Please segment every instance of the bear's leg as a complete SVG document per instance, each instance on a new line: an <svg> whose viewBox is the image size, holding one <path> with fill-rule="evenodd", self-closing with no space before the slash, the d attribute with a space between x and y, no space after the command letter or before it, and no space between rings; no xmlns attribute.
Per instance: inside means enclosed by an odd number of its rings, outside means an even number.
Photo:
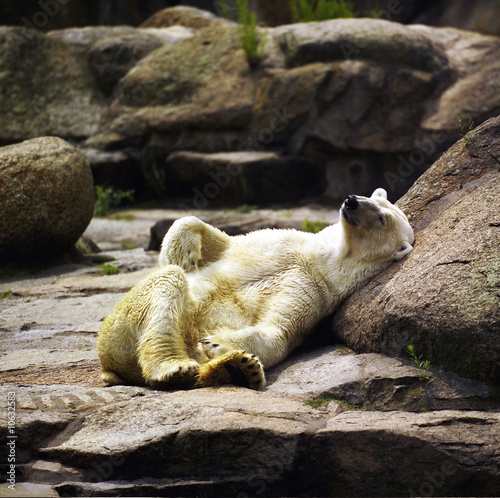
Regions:
<svg viewBox="0 0 500 498"><path fill-rule="evenodd" d="M234 350L216 357L199 366L199 376L196 387L203 387L214 386L224 384L233 384L258 390L264 388L266 384L263 366L255 355L248 354L243 351Z"/></svg>
<svg viewBox="0 0 500 498"><path fill-rule="evenodd" d="M168 266L162 270L151 283L151 295L149 295L149 309L146 319L143 324L144 329L137 346L137 360L142 372L143 379L149 385L167 384L192 387L197 379L199 363L194 359L198 337L189 314L192 308L191 298L184 272L181 268L174 266Z"/></svg>
<svg viewBox="0 0 500 498"><path fill-rule="evenodd" d="M164 238L159 258L160 267L170 264L178 265L186 271L191 271L195 268L200 268L211 262L218 260L229 245L230 237L220 230L207 224L193 216L187 216L177 220L171 227Z"/></svg>

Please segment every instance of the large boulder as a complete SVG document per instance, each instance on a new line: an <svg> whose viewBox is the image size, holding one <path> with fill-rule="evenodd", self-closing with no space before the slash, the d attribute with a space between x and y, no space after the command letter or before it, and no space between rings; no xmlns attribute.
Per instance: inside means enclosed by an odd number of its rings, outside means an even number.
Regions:
<svg viewBox="0 0 500 498"><path fill-rule="evenodd" d="M5 27L0 27L0 85L3 90L0 94L0 112L2 119L0 126L0 143L11 143L45 135L51 135L75 139L81 139L97 132L100 118L105 108L105 103L88 66L81 48L67 44L62 40L49 37L35 30Z"/></svg>
<svg viewBox="0 0 500 498"><path fill-rule="evenodd" d="M395 356L405 356L408 344L414 344L419 356L445 368L471 378L492 382L500 381L500 309L499 305L500 271L500 210L498 200L500 189L499 159L500 155L500 118L495 118L488 121L458 142L429 170L416 183L397 204L406 212L417 233L414 250L404 259L373 279L344 303L334 316L333 329L336 335L357 351L377 352Z"/></svg>
<svg viewBox="0 0 500 498"><path fill-rule="evenodd" d="M160 28L174 26L183 26L198 29L221 23L226 24L230 22L205 10L193 7L179 6L168 8L158 11L141 24L141 28Z"/></svg>
<svg viewBox="0 0 500 498"><path fill-rule="evenodd" d="M2 260L9 259L23 260L51 255L70 249L83 233L93 216L94 202L93 180L90 165L78 150L61 139L53 137L42 137L6 147L0 148L0 254Z"/></svg>

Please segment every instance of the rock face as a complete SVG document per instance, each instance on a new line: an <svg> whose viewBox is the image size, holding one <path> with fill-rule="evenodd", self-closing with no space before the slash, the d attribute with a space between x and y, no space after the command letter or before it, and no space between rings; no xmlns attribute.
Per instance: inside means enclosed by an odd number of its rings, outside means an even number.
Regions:
<svg viewBox="0 0 500 498"><path fill-rule="evenodd" d="M298 158L321 166L325 173L317 183L323 187L323 196L337 201L349 192L368 193L378 186L386 187L393 199L404 193L418 176L447 148L461 136L456 112L465 123L470 115L477 124L499 113L500 106L497 73L500 67L496 54L500 47L499 39L455 30L410 26L374 19L340 19L318 23L290 25L267 29L267 42L260 65L251 72L238 40L237 28L229 24L213 23L198 30L192 38L155 51L123 77L113 94L116 99L102 120L100 131L85 142L86 150L110 154L133 148L148 182L155 189L170 197L169 184L178 174L172 168L178 162L167 159L173 154L204 154L248 152L276 153L290 162ZM193 177L190 189L203 190L203 174ZM167 16L166 25L177 17L168 9L161 14ZM217 196L211 203L223 202L225 198ZM289 167L292 177L293 163L288 162Z"/></svg>
<svg viewBox="0 0 500 498"><path fill-rule="evenodd" d="M48 255L71 249L88 225L93 215L94 203L94 192L92 174L89 164L78 150L59 138L44 137L1 148L0 149L0 254L2 259L22 259Z"/></svg>
<svg viewBox="0 0 500 498"><path fill-rule="evenodd" d="M402 357L408 344L414 344L419 355L433 363L471 378L497 382L500 378L500 349L498 345L500 334L499 280L500 214L498 195L500 188L500 118L495 118L485 123L456 144L422 176L398 204L406 212L417 233L414 249L405 260L392 266L347 300L334 316L333 329L338 336L355 350L376 352Z"/></svg>
<svg viewBox="0 0 500 498"><path fill-rule="evenodd" d="M203 170L196 173L178 190L178 158L194 154L207 154L201 163L206 164L212 154L245 152L275 154L281 158L269 167L269 175L282 180L281 167L286 167L289 182L303 184L304 167L295 167L299 162L323 171L319 176L311 175L323 200L337 202L350 193L370 194L376 187L384 187L394 201L461 135L457 114L466 127L470 116L476 125L500 113L498 38L465 31L405 25L377 19L340 19L316 23L287 25L260 31L266 42L259 63L251 68L241 47L237 26L204 11L183 6L160 10L139 28L102 26L51 31L47 35L25 28L0 28L0 82L6 90L0 98L0 111L4 117L0 126L0 143L7 144L42 135L55 135L76 142L91 163L97 184L110 184L123 189L136 188L138 198L157 194L180 203L184 188L202 191L207 184ZM228 188L210 200L212 206L227 203ZM274 201L267 196L262 203ZM270 187L281 189L279 182Z"/></svg>
<svg viewBox="0 0 500 498"><path fill-rule="evenodd" d="M2 123L0 127L0 143L10 143L45 135L50 135L68 138L82 138L97 132L100 117L104 109L104 103L101 94L93 83L93 78L86 64L82 64L80 51L59 40L50 38L34 30L0 27L0 85L5 89L0 96L0 111L2 115Z"/></svg>
<svg viewBox="0 0 500 498"><path fill-rule="evenodd" d="M345 347L324 343L329 334L325 323L318 328L316 340L267 373L268 387L263 393L231 386L184 391L161 391L131 386L103 387L95 345L99 323L117 301L155 266L157 255L138 249L106 252L121 273L105 277L92 261L48 269L43 273L0 280L0 295L10 289L10 295L0 300L0 349L4 352L0 369L0 394L5 400L14 393L16 404L16 492L41 496L244 496L365 496L494 495L499 479L497 443L499 431L498 392L493 388L432 367L427 381L420 380L420 371L408 362L373 353L358 354ZM161 219L176 214L160 210L146 213L137 209L135 221L93 220L87 234L96 238L103 247L120 235L142 240L148 231L140 216ZM206 212L214 224L219 217L231 226L230 213ZM0 421L0 435L5 441L9 425L5 416ZM0 485L0 493L8 494L7 483ZM1 461L0 472L7 472L6 461ZM265 222L266 211L255 213ZM322 339L323 346L312 345ZM244 215L237 214L233 224Z"/></svg>

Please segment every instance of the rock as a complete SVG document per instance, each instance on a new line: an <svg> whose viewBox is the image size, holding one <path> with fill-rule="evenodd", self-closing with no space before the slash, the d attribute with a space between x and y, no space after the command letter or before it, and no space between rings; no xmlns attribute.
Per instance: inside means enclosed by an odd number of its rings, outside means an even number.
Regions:
<svg viewBox="0 0 500 498"><path fill-rule="evenodd" d="M115 154L133 148L151 187L167 196L174 195L163 174L165 162L172 153L193 153L208 154L244 151L278 153L282 156L292 156L326 166L327 182L322 182L324 198L338 201L354 188L366 195L376 187L386 187L393 199L404 193L413 181L450 145L461 136L455 107L465 123L471 117L477 124L498 113L497 73L500 66L494 55L500 47L499 39L456 30L400 25L393 22L370 19L341 19L316 23L291 25L268 29L266 48L260 65L251 72L238 40L237 29L231 25L213 24L171 47L158 49L128 73L116 88L117 99L103 118L101 131L86 142L86 148ZM189 190L199 187L190 181ZM468 98L472 92L474 99L473 106ZM387 185L380 184L381 173Z"/></svg>
<svg viewBox="0 0 500 498"><path fill-rule="evenodd" d="M105 95L110 95L118 81L147 54L157 48L163 45L163 42L156 36L131 28L123 28L120 34L112 36L101 37L90 47L88 56L89 66L98 83L100 88Z"/></svg>
<svg viewBox="0 0 500 498"><path fill-rule="evenodd" d="M97 132L101 116L105 108L105 103L87 64L86 58L81 47L73 46L55 38L46 36L38 31L18 28L0 27L0 84L4 90L0 96L0 112L2 116L0 127L0 143L5 144L20 141L39 136L50 135L73 139L81 139Z"/></svg>
<svg viewBox="0 0 500 498"><path fill-rule="evenodd" d="M295 201L308 197L315 197L321 193L321 186L324 181L324 174L321 167L293 157L281 157L274 152L241 152L205 154L189 152L175 152L168 157L163 171L159 168L153 173L157 180L163 176L168 178L168 182L157 182L168 186L169 192L181 197L192 194L191 207L198 209L204 209L211 205L221 205L256 204L260 206ZM191 189L192 184L200 187Z"/></svg>
<svg viewBox="0 0 500 498"><path fill-rule="evenodd" d="M157 12L141 24L141 28L160 28L178 25L198 29L203 28L217 24L230 24L223 18L215 15L207 11L193 7L181 6L177 6L164 9Z"/></svg>
<svg viewBox="0 0 500 498"><path fill-rule="evenodd" d="M330 399L342 403L342 408L373 410L402 410L415 412L433 410L458 409L486 409L496 406L498 393L492 388L434 368L427 374L429 379L423 382L420 371L414 365L381 355L371 353L365 354L357 354L345 347L333 346L310 348L304 352L300 350L267 373L267 392L275 395L298 398L324 407Z"/></svg>
<svg viewBox="0 0 500 498"><path fill-rule="evenodd" d="M403 357L409 344L414 344L418 355L445 369L473 379L498 383L500 376L500 349L498 345L500 310L498 303L500 261L498 257L500 216L497 199L500 188L499 160L500 154L500 120L496 118L487 122L451 148L410 190L399 204L410 216L411 221L418 231L414 250L401 262L393 265L370 281L365 287L350 297L335 314L333 326L336 335L357 351L374 352Z"/></svg>
<svg viewBox="0 0 500 498"><path fill-rule="evenodd" d="M418 180L398 202L398 206L405 212L415 231L419 232L425 228L464 195L469 195L482 178L498 172L500 160L500 116L489 120L477 128L467 133L467 137L460 141L451 148L425 173Z"/></svg>
<svg viewBox="0 0 500 498"><path fill-rule="evenodd" d="M369 60L375 62L407 67L421 71L430 72L446 69L447 57L442 48L427 37L420 35L410 28L396 23L386 21L365 19L361 21L354 19L339 19L332 21L305 23L281 27L276 29L273 34L277 37L288 67L294 67L319 62L341 61L345 59L362 60Z"/></svg>
<svg viewBox="0 0 500 498"><path fill-rule="evenodd" d="M79 151L61 139L52 137L43 137L0 149L0 209L2 213L0 220L0 253L3 259L15 259L36 258L59 253L71 249L87 227L93 215L94 203L94 192L92 174L88 163Z"/></svg>
<svg viewBox="0 0 500 498"><path fill-rule="evenodd" d="M79 263L0 280L0 349L3 353L0 375L0 397L7 400L14 392L16 411L16 464L18 492L49 496L136 496L140 495L211 496L364 496L379 488L386 495L493 495L499 479L497 445L499 421L497 389L431 367L428 381L420 381L420 371L406 359L402 361L377 354L358 354L342 346L328 344L328 321L319 326L309 343L267 373L268 387L263 393L233 386L182 391L161 391L135 386L105 386L100 379L95 341L100 322L126 291L145 277L156 263L156 256L136 249L106 252L99 256L114 256L121 273L105 277L90 257ZM127 237L144 239L148 223L167 218L174 219L193 211L151 210L138 209L124 212L136 216L135 220L94 219L86 233L106 248ZM302 219L338 215L321 210L301 208L286 211L258 210L254 215L213 211L204 215L227 226L235 226L247 217L250 225L265 221L298 223ZM0 438L5 441L10 429L7 416L0 419ZM0 462L0 472L7 472L6 460Z"/></svg>

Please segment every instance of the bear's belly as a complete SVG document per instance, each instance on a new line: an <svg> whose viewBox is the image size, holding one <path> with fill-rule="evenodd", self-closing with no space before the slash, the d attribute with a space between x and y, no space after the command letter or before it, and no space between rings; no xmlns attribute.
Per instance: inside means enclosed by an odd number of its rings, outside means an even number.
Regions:
<svg viewBox="0 0 500 498"><path fill-rule="evenodd" d="M209 279L188 275L188 280L193 299L196 303L195 322L202 335L212 334L222 329L227 330L237 330L254 325L262 316L264 312L262 304L262 293L256 287L260 287L259 283L248 286L235 286L233 282L218 280L214 282Z"/></svg>

